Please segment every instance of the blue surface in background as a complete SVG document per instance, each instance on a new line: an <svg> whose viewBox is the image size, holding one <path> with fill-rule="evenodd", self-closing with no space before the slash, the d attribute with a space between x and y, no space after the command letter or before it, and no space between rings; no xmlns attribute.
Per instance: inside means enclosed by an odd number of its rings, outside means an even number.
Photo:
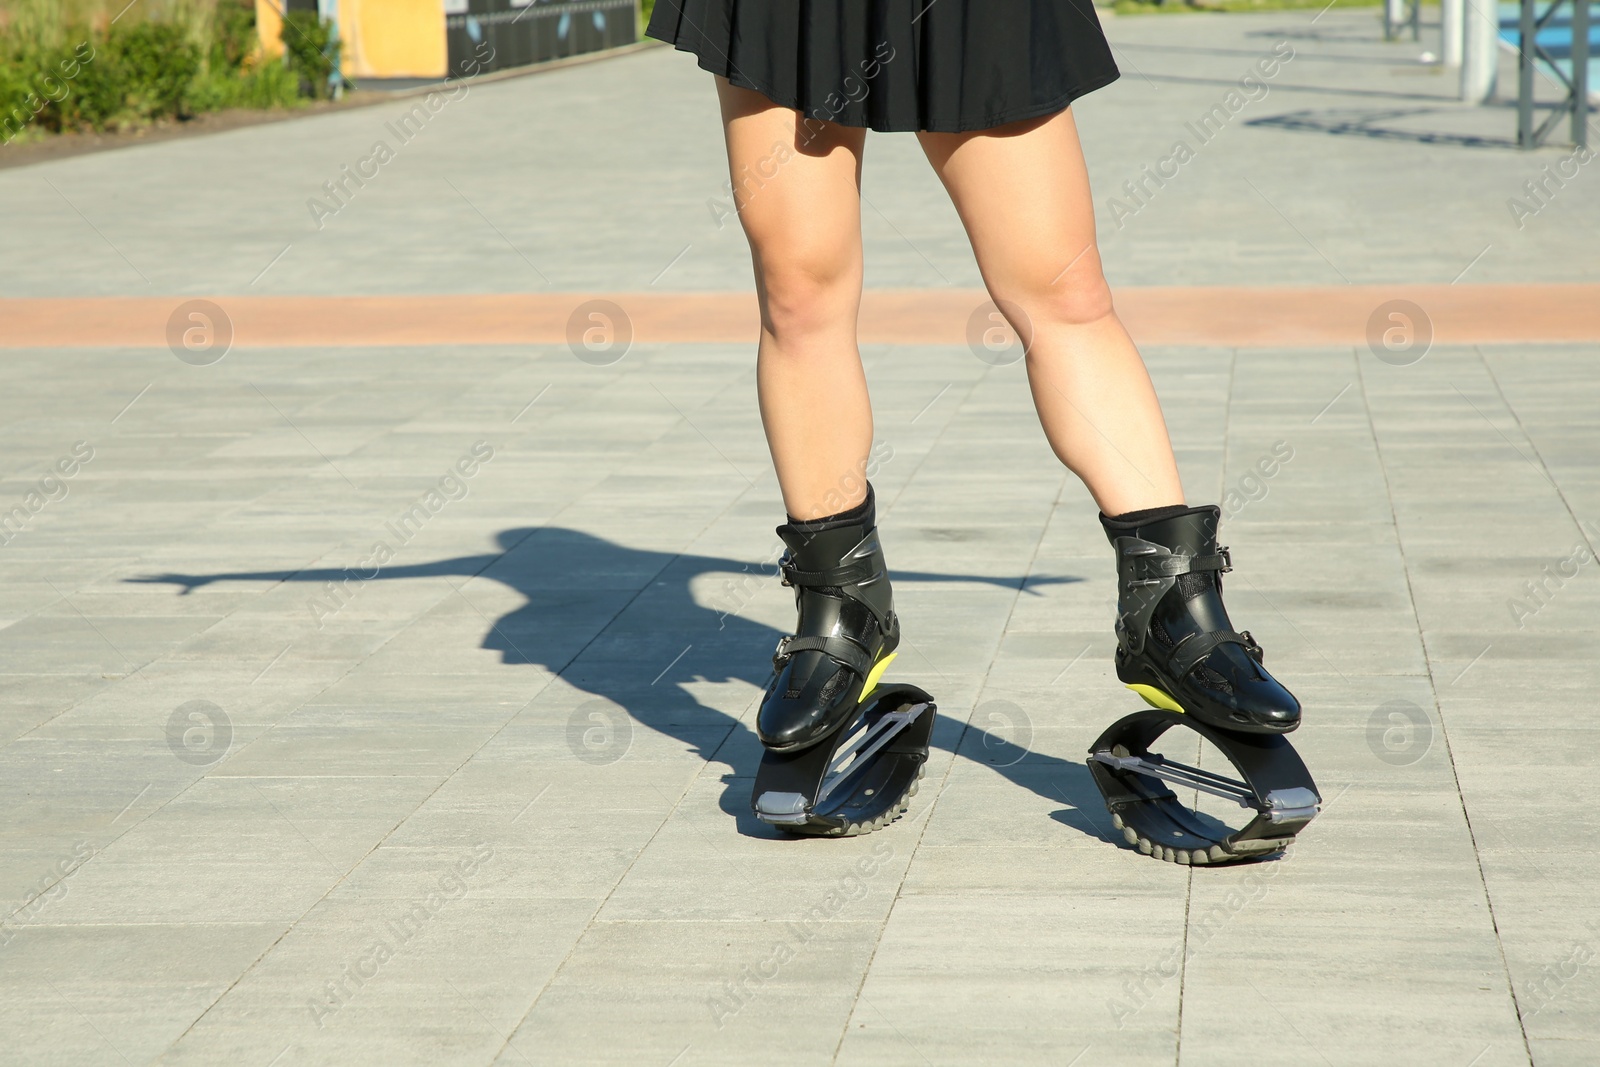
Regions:
<svg viewBox="0 0 1600 1067"><path fill-rule="evenodd" d="M1536 42L1557 60L1554 65L1570 78L1572 71L1572 29L1569 5L1562 13L1550 20L1536 36ZM1591 11L1590 24L1590 60L1588 64L1588 86L1591 97L1600 91L1600 49L1600 11ZM1520 43L1520 4L1501 2L1499 6L1501 38L1516 49ZM1538 12L1542 15L1549 5L1547 1L1538 3Z"/></svg>

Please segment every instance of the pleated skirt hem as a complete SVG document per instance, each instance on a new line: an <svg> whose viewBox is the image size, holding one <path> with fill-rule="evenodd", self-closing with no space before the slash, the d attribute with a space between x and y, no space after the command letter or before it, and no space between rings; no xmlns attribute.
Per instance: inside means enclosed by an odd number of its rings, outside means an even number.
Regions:
<svg viewBox="0 0 1600 1067"><path fill-rule="evenodd" d="M948 124L899 124L880 120L855 123L841 117L824 120L840 125L871 129L876 132L928 132L957 133L978 131L1055 114L1065 109L1078 99L1118 80L1121 71L1113 70L1097 78L1075 85L1048 101L1022 106L968 122ZM727 72L724 65L714 62L685 44L663 41L679 51L694 55L700 68L712 74L725 77L735 86L759 93L778 105L801 112L805 110L802 101L773 92L770 88L757 85L735 72Z"/></svg>

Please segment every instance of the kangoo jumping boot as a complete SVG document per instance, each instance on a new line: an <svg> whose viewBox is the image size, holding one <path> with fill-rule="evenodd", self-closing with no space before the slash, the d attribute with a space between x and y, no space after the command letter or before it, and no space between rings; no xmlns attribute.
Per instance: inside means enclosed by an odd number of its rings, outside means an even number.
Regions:
<svg viewBox="0 0 1600 1067"><path fill-rule="evenodd" d="M924 772L937 709L932 695L911 684L879 685L879 679L895 654L900 632L876 527L871 486L864 502L852 511L814 523L790 523L777 530L789 549L780 562L785 584L795 589L799 617L796 634L780 639L774 661L774 678L757 716L757 733L766 750L756 774L751 806L757 818L790 836L855 836L884 828L905 812Z"/></svg>
<svg viewBox="0 0 1600 1067"><path fill-rule="evenodd" d="M794 588L798 612L797 634L780 639L774 658L775 676L758 713L757 734L769 752L793 752L815 745L836 732L867 696L894 655L901 635L886 567L876 528L874 498L871 486L862 505L833 518L812 523L789 522L776 530L788 548L780 562L784 585Z"/></svg>
<svg viewBox="0 0 1600 1067"><path fill-rule="evenodd" d="M1221 574L1233 569L1228 549L1217 545L1220 508L1174 506L1099 518L1116 552L1118 572L1117 673L1121 680L1154 707L1181 712L1222 730L1284 734L1299 726L1302 711L1296 698L1264 669L1262 649L1248 632L1235 631L1221 597Z"/></svg>

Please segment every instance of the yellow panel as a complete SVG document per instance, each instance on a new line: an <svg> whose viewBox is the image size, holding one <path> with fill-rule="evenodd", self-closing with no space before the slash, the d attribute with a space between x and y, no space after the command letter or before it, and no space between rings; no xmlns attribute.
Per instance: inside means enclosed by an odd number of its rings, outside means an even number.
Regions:
<svg viewBox="0 0 1600 1067"><path fill-rule="evenodd" d="M897 652L891 652L885 656L871 669L864 682L863 688L859 702L863 702L876 686L882 675L889 665L897 657Z"/></svg>
<svg viewBox="0 0 1600 1067"><path fill-rule="evenodd" d="M1178 713L1185 713L1185 709L1174 699L1164 691L1158 688L1138 683L1128 683L1126 687L1134 691L1153 707Z"/></svg>
<svg viewBox="0 0 1600 1067"><path fill-rule="evenodd" d="M441 0L340 0L340 33L344 41L341 68L358 86L361 78L443 78L447 71L445 18Z"/></svg>

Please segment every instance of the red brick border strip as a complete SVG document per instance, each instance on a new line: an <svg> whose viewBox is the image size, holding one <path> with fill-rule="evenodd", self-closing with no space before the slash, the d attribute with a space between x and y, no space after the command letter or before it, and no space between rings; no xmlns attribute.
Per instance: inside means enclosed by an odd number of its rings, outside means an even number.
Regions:
<svg viewBox="0 0 1600 1067"><path fill-rule="evenodd" d="M170 322L185 323L178 309L191 300L206 299L223 309L230 323L233 347L348 347L561 344L589 321L576 313L587 301L608 300L625 310L635 343L752 343L757 335L757 311L753 292L599 293L560 293L455 295L0 298L0 348L167 347ZM1394 301L1409 301L1422 309L1434 344L1600 342L1600 284L1418 286L1414 285L1282 288L1208 287L1123 288L1116 293L1117 307L1136 340L1143 344L1242 347L1336 347L1363 345L1392 323L1381 310ZM988 299L980 290L868 290L864 296L859 332L862 343L966 344L971 317Z"/></svg>

